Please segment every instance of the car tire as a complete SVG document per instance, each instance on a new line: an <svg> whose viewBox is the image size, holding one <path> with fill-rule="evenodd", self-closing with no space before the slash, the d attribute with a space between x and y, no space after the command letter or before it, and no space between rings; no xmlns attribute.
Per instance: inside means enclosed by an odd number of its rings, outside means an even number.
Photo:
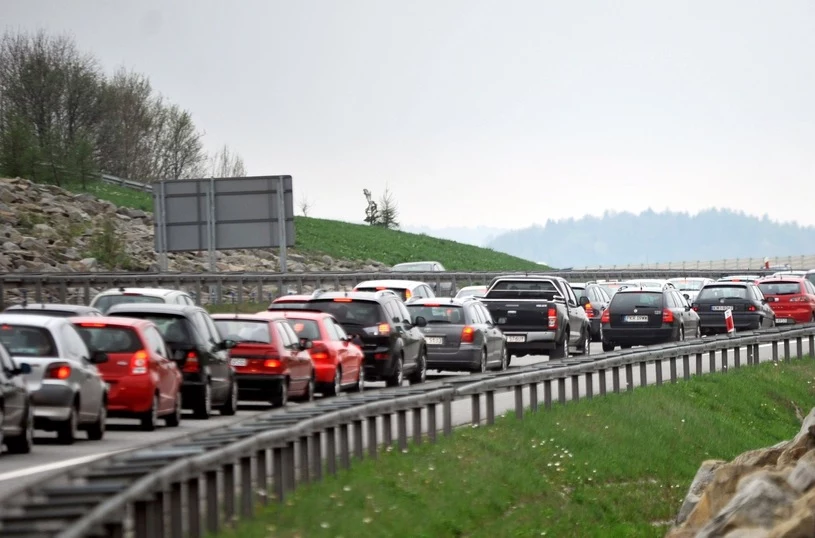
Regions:
<svg viewBox="0 0 815 538"><path fill-rule="evenodd" d="M610 352L614 351L616 345L612 342L603 340L602 344L602 348L604 352Z"/></svg>
<svg viewBox="0 0 815 538"><path fill-rule="evenodd" d="M411 385L424 383L426 381L427 373L427 352L425 348L422 348L417 358L416 369L409 377L409 381Z"/></svg>
<svg viewBox="0 0 815 538"><path fill-rule="evenodd" d="M549 360L558 360L565 359L568 355L568 345L570 334L568 330L566 330L560 342L557 342L555 349L551 350L549 354Z"/></svg>
<svg viewBox="0 0 815 538"><path fill-rule="evenodd" d="M166 427L179 427L182 419L182 411L183 407L182 396L180 390L176 394L175 407L173 413L164 417Z"/></svg>
<svg viewBox="0 0 815 538"><path fill-rule="evenodd" d="M6 438L5 442L8 452L14 454L26 454L31 452L34 441L34 420L33 409L29 403L28 411L23 433L18 436ZM2 444L2 432L0 432L0 444Z"/></svg>
<svg viewBox="0 0 815 538"><path fill-rule="evenodd" d="M107 411L107 399L105 396L100 405L99 412L96 419L87 430L87 436L90 441L99 441L103 439L106 431Z"/></svg>
<svg viewBox="0 0 815 538"><path fill-rule="evenodd" d="M603 336L604 330L603 332L603 327L602 322L599 326L598 332L595 341L600 342L604 341L603 340Z"/></svg>
<svg viewBox="0 0 815 538"><path fill-rule="evenodd" d="M351 390L351 392L363 392L364 390L365 375L364 371L364 367L360 362L360 366L358 375L358 379L357 381Z"/></svg>
<svg viewBox="0 0 815 538"><path fill-rule="evenodd" d="M508 369L511 356L509 355L505 344L502 344L501 358L501 362L499 366L499 371L504 371Z"/></svg>
<svg viewBox="0 0 815 538"><path fill-rule="evenodd" d="M397 358L395 366L395 370L391 376L386 379L386 387L398 387L403 385L404 379L404 359L402 355Z"/></svg>
<svg viewBox="0 0 815 538"><path fill-rule="evenodd" d="M685 330L683 325L680 325L679 330L678 328L677 341L680 342L684 342L685 340Z"/></svg>
<svg viewBox="0 0 815 538"><path fill-rule="evenodd" d="M695 336L694 338L698 340L699 339L701 339L701 329L698 323L695 332Z"/></svg>
<svg viewBox="0 0 815 538"><path fill-rule="evenodd" d="M487 373L487 358L488 356L486 348L483 348L480 355L480 359L479 364L477 369L471 373Z"/></svg>
<svg viewBox="0 0 815 538"><path fill-rule="evenodd" d="M207 380L202 389L201 398L195 403L194 410L194 415L196 419L206 420L210 418L212 414L212 392L210 380Z"/></svg>
<svg viewBox="0 0 815 538"><path fill-rule="evenodd" d="M315 387L315 381L313 375L309 380L306 387L306 392L298 400L305 402L309 402L314 401Z"/></svg>
<svg viewBox="0 0 815 538"><path fill-rule="evenodd" d="M342 389L341 385L342 373L341 366L338 365L335 369L335 372L333 380L329 387L327 388L326 395L329 396L336 396L340 393Z"/></svg>
<svg viewBox="0 0 815 538"><path fill-rule="evenodd" d="M57 438L59 444L66 445L72 445L76 441L78 429L78 416L77 405L75 404L70 407L70 413L68 419L59 423L56 428Z"/></svg>
<svg viewBox="0 0 815 538"><path fill-rule="evenodd" d="M158 411L160 404L160 399L158 393L154 393L151 408L140 416L140 429L143 431L153 431L156 429L158 421Z"/></svg>
<svg viewBox="0 0 815 538"><path fill-rule="evenodd" d="M281 408L286 406L288 402L288 379L283 379L283 380L275 384L273 388L273 394L270 400L271 405L276 408Z"/></svg>
<svg viewBox="0 0 815 538"><path fill-rule="evenodd" d="M577 348L580 354L585 355L589 355L590 353L591 333L590 327L584 331L582 338L581 336L582 341L582 345Z"/></svg>
<svg viewBox="0 0 815 538"><path fill-rule="evenodd" d="M238 387L237 380L233 378L228 396L225 403L220 408L220 415L225 416L233 416L237 413L238 407Z"/></svg>

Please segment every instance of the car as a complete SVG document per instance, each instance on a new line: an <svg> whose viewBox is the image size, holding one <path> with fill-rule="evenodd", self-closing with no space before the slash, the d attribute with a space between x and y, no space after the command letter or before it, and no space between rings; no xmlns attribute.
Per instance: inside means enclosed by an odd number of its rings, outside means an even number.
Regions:
<svg viewBox="0 0 815 538"><path fill-rule="evenodd" d="M7 308L3 311L4 313L25 314L42 315L63 317L86 316L102 316L102 312L94 307L79 305L52 303L27 303L29 304L14 305Z"/></svg>
<svg viewBox="0 0 815 538"><path fill-rule="evenodd" d="M360 292L373 292L387 290L395 291L403 301L409 301L414 299L431 298L435 297L435 293L427 283L419 281L405 280L396 280L384 279L382 280L371 280L358 283L353 289L353 291Z"/></svg>
<svg viewBox="0 0 815 538"><path fill-rule="evenodd" d="M722 277L717 280L717 282L748 282L757 283L762 277L758 275L748 275L731 275Z"/></svg>
<svg viewBox="0 0 815 538"><path fill-rule="evenodd" d="M309 307L331 314L362 349L364 354L364 377L366 381L384 381L388 387L402 386L405 377L413 384L423 383L426 379L427 365L427 347L421 328L427 325L423 317L413 319L399 295L390 289L373 292L328 292L308 300Z"/></svg>
<svg viewBox="0 0 815 538"><path fill-rule="evenodd" d="M598 284L591 282L586 283L570 283L570 287L578 298L578 302L583 302L585 311L590 322L592 341L598 342L602 342L602 324L600 321L602 314L605 310L610 302L611 298L604 287Z"/></svg>
<svg viewBox="0 0 815 538"><path fill-rule="evenodd" d="M421 261L417 262L406 262L394 265L391 269L392 272L418 272L423 273L446 272L444 267L439 261ZM440 282L439 286L435 281L429 284L435 294L450 295L453 290L452 282Z"/></svg>
<svg viewBox="0 0 815 538"><path fill-rule="evenodd" d="M779 277L800 276L807 279L811 283L815 286L815 269L810 269L803 271L783 271L777 272L772 275L774 277Z"/></svg>
<svg viewBox="0 0 815 538"><path fill-rule="evenodd" d="M483 297L486 293L487 289L487 285L472 285L470 286L466 286L460 289L455 296L456 299L461 299L467 297Z"/></svg>
<svg viewBox="0 0 815 538"><path fill-rule="evenodd" d="M759 287L752 281L718 281L702 287L693 304L693 310L697 312L701 320L701 331L703 335L711 335L727 332L724 312L730 309L735 330L755 330L775 326L775 315Z"/></svg>
<svg viewBox="0 0 815 538"><path fill-rule="evenodd" d="M427 367L431 369L450 371L468 371L482 373L492 369L505 370L508 366L508 357L505 337L495 324L487 308L474 297L460 299L417 299L406 306L413 319L421 317L427 320L427 325L421 329L424 335L428 350Z"/></svg>
<svg viewBox="0 0 815 538"><path fill-rule="evenodd" d="M688 302L692 303L704 285L715 282L712 278L698 277L689 277L687 278L672 278L667 281L671 283L678 289Z"/></svg>
<svg viewBox="0 0 815 538"><path fill-rule="evenodd" d="M776 277L771 277L759 280L758 286L776 316L775 321L777 325L797 324L815 322L815 287L807 278L784 276Z"/></svg>
<svg viewBox="0 0 815 538"><path fill-rule="evenodd" d="M364 367L364 355L361 349L345 331L338 321L331 315L319 310L299 310L277 312L288 322L299 338L304 338L312 342L312 347L308 350L314 366L318 392L328 396L334 396L345 390L357 392L364 389L365 374Z"/></svg>
<svg viewBox="0 0 815 538"><path fill-rule="evenodd" d="M67 318L2 313L0 317L0 341L15 361L30 364L31 372L23 375L34 409L34 428L38 430L56 431L58 443L69 445L74 443L80 430L85 430L89 440L102 440L106 431L108 388L96 366L108 361L105 353L91 352L72 323Z"/></svg>
<svg viewBox="0 0 815 538"><path fill-rule="evenodd" d="M120 287L103 291L96 295L91 302L90 306L95 307L105 315L112 306L120 304L170 304L194 306L195 302L189 294L183 291L160 288L130 288Z"/></svg>
<svg viewBox="0 0 815 538"><path fill-rule="evenodd" d="M0 444L5 444L7 451L13 454L25 454L31 452L34 436L34 417L33 404L23 376L31 373L32 369L29 363L18 362L13 359L4 345L0 344L0 400L3 404L0 408Z"/></svg>
<svg viewBox="0 0 815 538"><path fill-rule="evenodd" d="M603 351L613 351L617 345L625 349L637 345L648 345L676 341L684 341L691 338L701 338L701 328L699 315L694 311L683 296L670 284L663 287L635 287L623 288L615 294L601 318L603 326Z"/></svg>
<svg viewBox="0 0 815 538"><path fill-rule="evenodd" d="M601 286L609 297L612 298L615 293L620 289L629 285L623 281L609 281L602 280L595 282Z"/></svg>
<svg viewBox="0 0 815 538"><path fill-rule="evenodd" d="M214 408L218 408L221 415L230 416L237 412L238 396L238 386L235 371L229 364L229 351L236 343L222 338L210 315L202 307L176 304L142 303L113 305L107 312L107 316L147 319L156 324L168 347L173 359L182 371L183 379L181 388L183 408L192 410L196 418L207 419L211 416Z"/></svg>
<svg viewBox="0 0 815 538"><path fill-rule="evenodd" d="M276 407L282 407L295 398L305 401L313 400L315 389L315 370L308 350L312 345L311 341L299 338L283 316L276 313L263 312L256 315L246 314L215 314L213 319L218 330L227 339L236 343L230 351L230 362L236 373L239 398L250 401L265 401Z"/></svg>
<svg viewBox="0 0 815 538"><path fill-rule="evenodd" d="M638 287L644 289L655 289L659 290L667 288L671 288L676 289L675 285L666 279L633 279L622 282L623 286L630 287Z"/></svg>
<svg viewBox="0 0 815 538"><path fill-rule="evenodd" d="M69 318L91 351L105 353L109 360L97 367L109 388L107 403L108 417L139 419L142 431L154 431L162 418L168 427L179 427L182 417L182 404L181 385L184 377L172 358L163 337L154 323L146 319L100 316Z"/></svg>

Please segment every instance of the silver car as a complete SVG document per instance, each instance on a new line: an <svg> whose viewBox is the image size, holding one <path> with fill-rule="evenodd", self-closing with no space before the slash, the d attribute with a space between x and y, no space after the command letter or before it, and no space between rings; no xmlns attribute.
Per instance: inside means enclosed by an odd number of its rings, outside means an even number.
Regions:
<svg viewBox="0 0 815 538"><path fill-rule="evenodd" d="M75 327L66 318L20 314L0 314L0 340L17 363L30 365L31 372L23 375L34 407L34 425L37 430L56 431L58 440L61 444L71 444L76 440L78 429L86 430L89 440L101 440L104 436L107 417L106 406L108 388L95 365L108 361L104 353L91 353Z"/></svg>

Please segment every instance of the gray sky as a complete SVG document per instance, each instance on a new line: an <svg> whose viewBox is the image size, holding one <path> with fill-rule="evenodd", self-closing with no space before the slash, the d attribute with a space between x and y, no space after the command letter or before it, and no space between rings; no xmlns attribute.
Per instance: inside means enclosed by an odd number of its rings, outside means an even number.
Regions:
<svg viewBox="0 0 815 538"><path fill-rule="evenodd" d="M634 1L453 0L387 1L383 0L185 1L0 0L0 24L9 29L45 29L73 34L81 48L95 54L109 72L121 64L150 76L155 88L193 113L211 149L226 142L243 155L251 174L292 174L296 196L306 193L314 202L312 216L358 221L364 217L363 187L379 195L387 183L398 199L403 224L436 227L470 225L516 227L607 210L671 209L693 211L714 205L815 225L813 174L815 170L815 4L809 0ZM466 213L455 210L460 201L472 209Z"/></svg>

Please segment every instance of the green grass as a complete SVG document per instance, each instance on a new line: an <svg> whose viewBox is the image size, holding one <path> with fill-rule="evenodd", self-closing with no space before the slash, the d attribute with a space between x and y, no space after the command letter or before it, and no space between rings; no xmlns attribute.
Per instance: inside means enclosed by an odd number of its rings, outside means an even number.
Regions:
<svg viewBox="0 0 815 538"><path fill-rule="evenodd" d="M523 421L504 415L494 427L464 428L435 445L410 446L408 453L384 452L379 459L354 463L354 469L297 490L284 505L275 504L262 510L258 518L218 535L222 538L369 537L511 537L515 536L582 537L664 537L701 462L706 459L731 459L746 450L768 446L793 437L801 427L794 415L794 404L806 413L812 405L815 361L809 360L777 365L769 364L698 377L670 386L637 388L634 392L555 406L552 410L526 415Z"/></svg>
<svg viewBox="0 0 815 538"><path fill-rule="evenodd" d="M296 251L303 254L327 255L339 259L366 261L373 260L392 265L403 262L432 260L441 262L449 271L502 271L547 270L546 266L492 250L420 234L415 234L364 225L315 218L295 217ZM86 191L78 185L68 185L68 189L74 192L88 192L117 205L152 211L153 205L151 194L132 190L100 182L89 182Z"/></svg>

